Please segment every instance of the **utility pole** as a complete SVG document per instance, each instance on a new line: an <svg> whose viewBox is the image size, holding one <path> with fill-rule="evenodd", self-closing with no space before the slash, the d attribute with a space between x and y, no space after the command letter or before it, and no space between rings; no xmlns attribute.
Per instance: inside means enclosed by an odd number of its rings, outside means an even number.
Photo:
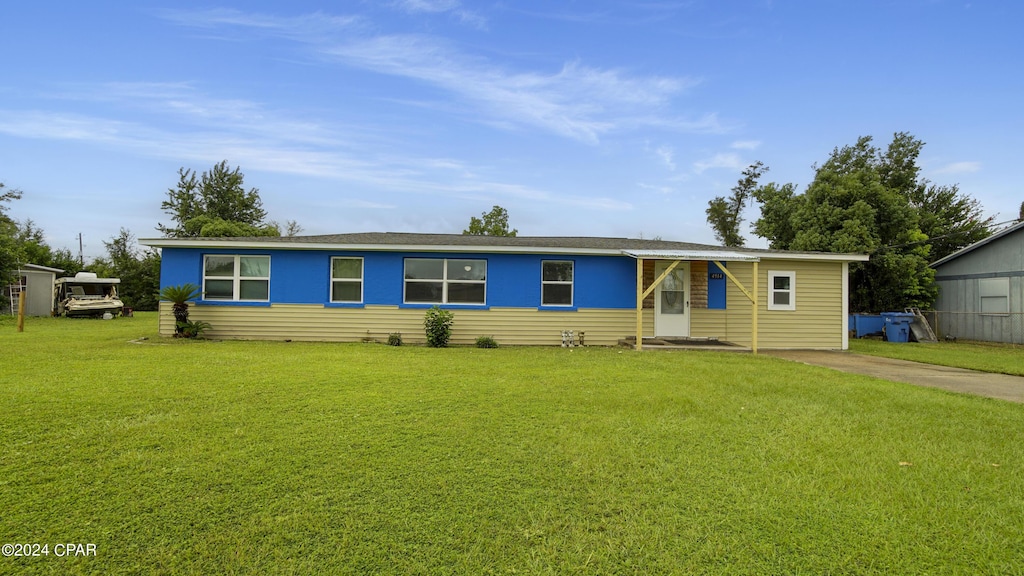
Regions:
<svg viewBox="0 0 1024 576"><path fill-rule="evenodd" d="M81 231L78 235L79 243L79 255L80 265L84 267L83 243Z"/></svg>

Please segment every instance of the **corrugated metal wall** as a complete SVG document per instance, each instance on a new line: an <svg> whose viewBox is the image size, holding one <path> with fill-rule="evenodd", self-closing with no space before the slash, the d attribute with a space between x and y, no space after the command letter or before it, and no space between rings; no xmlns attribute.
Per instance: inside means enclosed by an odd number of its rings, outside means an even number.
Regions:
<svg viewBox="0 0 1024 576"><path fill-rule="evenodd" d="M939 296L935 303L937 336L943 338L948 336L961 339L1013 343L1019 344L1024 343L1024 230L1016 230L936 267L936 280L939 287ZM1008 297L1008 311L1004 314L982 313L981 294L981 283L989 278L1007 278L1009 286Z"/></svg>
<svg viewBox="0 0 1024 576"><path fill-rule="evenodd" d="M953 337L959 339L1024 344L1024 278L1019 276L1009 278L1009 312L1005 314L981 314L980 278L965 278L939 281L940 295L935 304L935 327L938 338Z"/></svg>

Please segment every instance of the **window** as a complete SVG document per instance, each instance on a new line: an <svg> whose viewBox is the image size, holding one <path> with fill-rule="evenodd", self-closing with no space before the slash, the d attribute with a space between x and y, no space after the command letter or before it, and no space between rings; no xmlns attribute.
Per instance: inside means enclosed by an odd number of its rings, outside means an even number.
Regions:
<svg viewBox="0 0 1024 576"><path fill-rule="evenodd" d="M352 303L362 303L362 291L363 259L350 257L332 257L331 262L331 302Z"/></svg>
<svg viewBox="0 0 1024 576"><path fill-rule="evenodd" d="M767 310L796 310L795 293L795 272L768 271L768 295Z"/></svg>
<svg viewBox="0 0 1024 576"><path fill-rule="evenodd" d="M204 261L203 298L207 300L269 301L270 256L218 255L206 255Z"/></svg>
<svg viewBox="0 0 1024 576"><path fill-rule="evenodd" d="M406 258L405 263L404 302L409 303L450 304L485 304L487 260Z"/></svg>
<svg viewBox="0 0 1024 576"><path fill-rule="evenodd" d="M980 310L982 314L1009 314L1009 278L985 278L979 280Z"/></svg>
<svg viewBox="0 0 1024 576"><path fill-rule="evenodd" d="M574 262L570 261L542 261L542 306L573 306L573 284Z"/></svg>

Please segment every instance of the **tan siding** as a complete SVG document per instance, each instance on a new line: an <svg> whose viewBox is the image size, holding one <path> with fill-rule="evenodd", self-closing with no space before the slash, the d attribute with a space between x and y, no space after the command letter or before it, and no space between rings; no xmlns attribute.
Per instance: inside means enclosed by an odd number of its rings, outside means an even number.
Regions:
<svg viewBox="0 0 1024 576"><path fill-rule="evenodd" d="M192 306L189 318L208 322L213 326L207 333L210 338L231 339L302 340L323 341L385 341L390 332L401 332L404 341L413 344L425 342L423 323L425 309L388 306L368 306L364 308L326 308L316 305L273 305L269 307L223 306ZM493 336L500 344L519 345L560 345L562 330L584 331L587 345L616 345L618 340L635 332L635 309L588 309L564 312L514 308L492 308L488 310L454 310L452 344L474 344L477 337L484 335ZM173 320L169 306L161 306L160 334L167 336L173 335Z"/></svg>
<svg viewBox="0 0 1024 576"><path fill-rule="evenodd" d="M758 348L842 348L842 264L838 262L763 260L759 265L758 297L760 301L758 320ZM727 310L691 309L691 337L715 337L745 346L751 345L751 305L749 299L729 280L727 286ZM796 311L767 311L767 276L769 271L791 271L796 273ZM730 261L729 270L748 290L752 288L752 263Z"/></svg>

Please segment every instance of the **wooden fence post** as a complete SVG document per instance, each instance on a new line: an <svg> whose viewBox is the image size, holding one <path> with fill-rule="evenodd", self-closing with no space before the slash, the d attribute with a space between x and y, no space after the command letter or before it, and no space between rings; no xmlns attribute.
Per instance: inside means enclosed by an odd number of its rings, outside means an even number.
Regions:
<svg viewBox="0 0 1024 576"><path fill-rule="evenodd" d="M21 289L19 296L18 312L17 325L17 332L20 333L24 331L24 323L25 303L27 292L27 290Z"/></svg>

